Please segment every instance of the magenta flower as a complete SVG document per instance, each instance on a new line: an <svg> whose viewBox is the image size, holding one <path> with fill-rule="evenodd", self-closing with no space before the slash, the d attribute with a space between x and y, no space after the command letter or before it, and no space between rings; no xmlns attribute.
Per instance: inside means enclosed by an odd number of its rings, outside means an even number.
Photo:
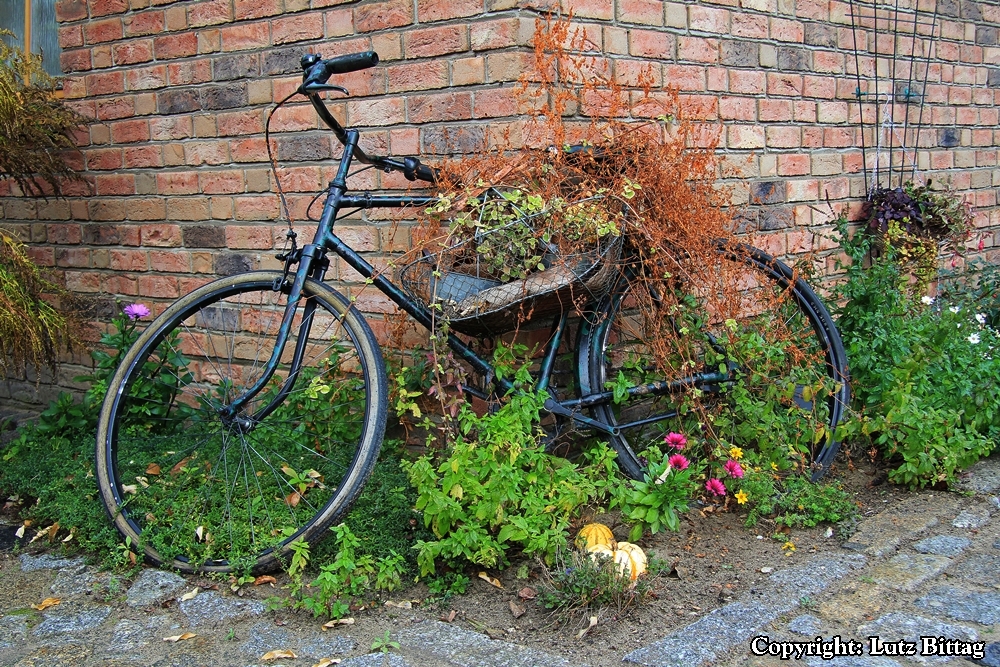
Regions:
<svg viewBox="0 0 1000 667"><path fill-rule="evenodd" d="M688 459L684 456L680 454L676 454L669 457L668 462L670 467L679 470L683 470L687 468L689 464Z"/></svg>
<svg viewBox="0 0 1000 667"><path fill-rule="evenodd" d="M666 445L675 449L680 450L686 446L687 442L686 437L680 433L671 432L667 434L664 440Z"/></svg>
<svg viewBox="0 0 1000 667"><path fill-rule="evenodd" d="M741 466L736 460L730 459L724 465L725 471L731 476L735 478L742 479L744 476L744 471Z"/></svg>
<svg viewBox="0 0 1000 667"><path fill-rule="evenodd" d="M715 496L722 496L726 495L726 489L722 481L717 478L711 478L706 481L705 487L708 492Z"/></svg>
<svg viewBox="0 0 1000 667"><path fill-rule="evenodd" d="M123 312L130 320L137 320L150 315L150 311L148 307L140 303L135 303L124 307Z"/></svg>

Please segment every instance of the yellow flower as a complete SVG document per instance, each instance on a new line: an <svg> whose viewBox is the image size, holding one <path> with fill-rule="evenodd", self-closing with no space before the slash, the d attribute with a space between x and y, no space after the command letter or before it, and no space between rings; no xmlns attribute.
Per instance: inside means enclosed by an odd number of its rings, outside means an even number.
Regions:
<svg viewBox="0 0 1000 667"><path fill-rule="evenodd" d="M745 504L748 500L748 496L742 489L735 494L736 501L737 499L738 504Z"/></svg>
<svg viewBox="0 0 1000 667"><path fill-rule="evenodd" d="M741 448L734 446L729 450L729 454L732 459L739 460L743 457L743 452Z"/></svg>
<svg viewBox="0 0 1000 667"><path fill-rule="evenodd" d="M771 462L771 465L770 463L772 470L778 471L778 467L776 463L775 462Z"/></svg>
<svg viewBox="0 0 1000 667"><path fill-rule="evenodd" d="M793 542L789 540L784 543L781 548L782 550L786 550L790 552L795 552L796 548Z"/></svg>

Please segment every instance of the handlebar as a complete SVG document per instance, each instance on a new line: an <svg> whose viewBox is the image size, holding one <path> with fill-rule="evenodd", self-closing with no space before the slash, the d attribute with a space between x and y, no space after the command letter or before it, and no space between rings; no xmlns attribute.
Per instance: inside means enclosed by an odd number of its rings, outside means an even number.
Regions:
<svg viewBox="0 0 1000 667"><path fill-rule="evenodd" d="M358 53L348 54L324 60L317 54L307 53L302 56L303 82L297 91L308 97L318 115L334 132L341 143L347 145L347 132L333 116L320 98L319 93L326 90L335 90L347 93L346 89L326 83L332 75L358 71L376 66L380 60L378 54L372 50ZM423 164L416 157L406 157L401 160L385 157L369 156L359 147L354 148L354 158L365 164L370 164L388 171L400 171L410 182L417 179L433 183L437 180L436 170Z"/></svg>

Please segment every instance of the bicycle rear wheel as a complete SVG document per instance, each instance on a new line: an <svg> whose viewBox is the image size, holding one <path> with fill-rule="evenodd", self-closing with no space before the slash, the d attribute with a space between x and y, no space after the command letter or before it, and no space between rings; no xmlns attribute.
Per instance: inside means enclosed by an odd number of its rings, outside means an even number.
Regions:
<svg viewBox="0 0 1000 667"><path fill-rule="evenodd" d="M849 400L846 354L832 318L814 291L785 264L752 247L734 244L718 246L717 265L684 272L678 268L672 288L654 287L633 275L624 275L618 287L597 306L593 323L580 351L588 356L580 373L585 395L617 388L619 401L595 406L596 417L620 430L610 438L623 473L642 480L645 470L644 452L654 444L662 449L666 433L675 431L705 439L710 451L714 446L747 448L775 461L787 460L789 453L808 462L816 479L829 467L840 445L834 434ZM658 323L642 314L652 308L661 317Z"/></svg>
<svg viewBox="0 0 1000 667"><path fill-rule="evenodd" d="M384 434L388 392L382 355L369 326L344 297L315 280L306 282L289 338L276 370L260 392L238 413L229 417L224 409L259 379L270 357L287 301L287 290L273 290L278 273L259 272L225 278L202 287L176 302L146 328L125 355L109 385L97 428L96 469L102 502L120 533L151 562L186 571L266 570L280 566L294 540L319 541L329 526L346 514L373 469ZM290 379L296 348L301 348L302 358L297 375Z"/></svg>

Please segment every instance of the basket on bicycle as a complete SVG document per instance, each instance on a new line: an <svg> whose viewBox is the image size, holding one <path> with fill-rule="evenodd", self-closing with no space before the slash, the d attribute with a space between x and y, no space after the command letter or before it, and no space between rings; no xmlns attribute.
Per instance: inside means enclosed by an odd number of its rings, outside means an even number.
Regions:
<svg viewBox="0 0 1000 667"><path fill-rule="evenodd" d="M452 235L433 253L425 249L420 257L404 265L399 272L400 285L411 297L426 304L455 331L474 336L496 335L512 331L529 319L553 315L582 304L605 293L615 278L621 251L621 236L614 232L569 242L545 226L553 221L548 209L522 214L500 226L483 229L477 226L475 232L463 238ZM511 195L491 188L486 197L507 197ZM563 210L579 205L563 203ZM503 198L502 205L510 207L510 202ZM485 205L476 210L481 213Z"/></svg>

